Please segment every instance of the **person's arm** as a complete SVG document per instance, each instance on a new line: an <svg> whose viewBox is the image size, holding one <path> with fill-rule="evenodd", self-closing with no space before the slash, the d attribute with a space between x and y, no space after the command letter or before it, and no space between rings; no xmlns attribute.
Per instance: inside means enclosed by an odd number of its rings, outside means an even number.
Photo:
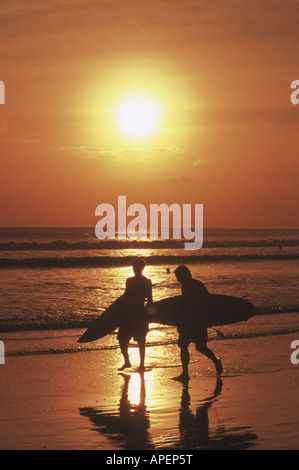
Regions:
<svg viewBox="0 0 299 470"><path fill-rule="evenodd" d="M209 294L209 292L205 285L202 282L201 285L200 294L203 299L206 299Z"/></svg>
<svg viewBox="0 0 299 470"><path fill-rule="evenodd" d="M199 298L204 299L209 295L209 291L208 290L202 281L194 279L192 283L188 286L187 285L186 294L189 295L194 296Z"/></svg>
<svg viewBox="0 0 299 470"><path fill-rule="evenodd" d="M126 285L125 290L123 295L126 297L128 297L129 291L129 279L126 280Z"/></svg>
<svg viewBox="0 0 299 470"><path fill-rule="evenodd" d="M208 290L202 282L198 280L192 279L192 281L183 285L182 286L182 294L184 298L186 303L191 306L196 304L200 304L201 306L205 305L208 298L209 294Z"/></svg>
<svg viewBox="0 0 299 470"><path fill-rule="evenodd" d="M198 288L199 300L201 309L205 309L207 305L209 296L209 292L208 290L202 282L200 280L199 290Z"/></svg>
<svg viewBox="0 0 299 470"><path fill-rule="evenodd" d="M148 288L148 292L147 299L148 300L147 304L149 305L153 303L152 292L152 282L149 278Z"/></svg>

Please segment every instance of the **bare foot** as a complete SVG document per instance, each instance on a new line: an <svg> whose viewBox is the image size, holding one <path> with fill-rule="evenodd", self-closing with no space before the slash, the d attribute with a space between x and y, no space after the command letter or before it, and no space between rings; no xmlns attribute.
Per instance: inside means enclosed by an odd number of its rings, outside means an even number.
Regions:
<svg viewBox="0 0 299 470"><path fill-rule="evenodd" d="M179 381L183 383L187 383L190 379L189 374L181 374L180 376L172 378L174 379L172 380L176 380Z"/></svg>
<svg viewBox="0 0 299 470"><path fill-rule="evenodd" d="M124 365L117 370L121 371L125 369L128 368L132 367L131 366L131 364L129 361L127 364L127 362L123 364Z"/></svg>

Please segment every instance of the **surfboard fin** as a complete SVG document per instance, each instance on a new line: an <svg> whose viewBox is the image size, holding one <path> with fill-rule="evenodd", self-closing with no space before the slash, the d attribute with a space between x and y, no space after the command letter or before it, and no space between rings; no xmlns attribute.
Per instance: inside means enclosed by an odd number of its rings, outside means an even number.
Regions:
<svg viewBox="0 0 299 470"><path fill-rule="evenodd" d="M224 334L219 330L213 327L211 328L214 329L216 331L217 335L217 336L222 337L224 337Z"/></svg>

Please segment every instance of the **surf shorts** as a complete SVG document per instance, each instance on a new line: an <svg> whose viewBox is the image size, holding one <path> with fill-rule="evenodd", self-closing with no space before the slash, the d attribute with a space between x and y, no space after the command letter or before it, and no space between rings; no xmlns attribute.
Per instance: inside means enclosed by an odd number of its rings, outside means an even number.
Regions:
<svg viewBox="0 0 299 470"><path fill-rule="evenodd" d="M119 329L117 337L118 341L127 342L128 344L132 337L136 342L143 341L144 341L147 334L149 330L148 323L146 323L133 327L131 326L133 325L125 326L121 326Z"/></svg>
<svg viewBox="0 0 299 470"><path fill-rule="evenodd" d="M184 347L188 347L191 343L195 343L196 347L196 349L200 350L201 349L205 349L207 346L207 341L208 337L207 328L202 327L196 330L196 334L189 329L185 329L181 328L179 331L179 334L178 345L180 348Z"/></svg>

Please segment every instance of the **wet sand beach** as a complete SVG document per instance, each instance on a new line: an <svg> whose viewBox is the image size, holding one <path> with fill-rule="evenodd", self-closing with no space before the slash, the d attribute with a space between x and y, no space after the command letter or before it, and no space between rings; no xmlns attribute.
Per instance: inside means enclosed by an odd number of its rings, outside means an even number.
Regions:
<svg viewBox="0 0 299 470"><path fill-rule="evenodd" d="M187 387L171 378L180 374L178 346L174 344L147 348L146 363L147 369L143 375L133 371L138 364L138 350L134 347L129 349L133 367L120 374L117 369L121 363L120 350L85 351L73 353L7 357L5 365L1 365L0 415L2 433L0 449L79 449L119 450L206 449L299 449L299 412L297 402L299 387L299 367L290 363L290 344L295 338L294 334L278 334L269 341L264 337L224 340L216 344L214 352L221 357L224 369L222 377L217 379L209 361L201 356L191 347L190 381Z"/></svg>

